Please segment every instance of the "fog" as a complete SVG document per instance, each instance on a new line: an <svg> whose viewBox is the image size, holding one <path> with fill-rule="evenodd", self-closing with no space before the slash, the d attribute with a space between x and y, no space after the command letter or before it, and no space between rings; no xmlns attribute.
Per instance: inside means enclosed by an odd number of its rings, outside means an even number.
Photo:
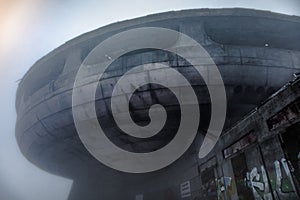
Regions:
<svg viewBox="0 0 300 200"><path fill-rule="evenodd" d="M1 111L0 120L1 124L0 155L0 200L63 200L67 199L73 180L69 180L55 176L41 170L29 162L21 153L16 142L14 131L16 116L14 104L16 91L18 82L34 62L55 48L74 37L102 26L114 22L160 12L196 8L206 8L239 7L261 9L293 15L300 15L300 0L294 0L193 0L138 0L120 0L100 1L40 0L0 0L0 89L1 93L0 104Z"/></svg>

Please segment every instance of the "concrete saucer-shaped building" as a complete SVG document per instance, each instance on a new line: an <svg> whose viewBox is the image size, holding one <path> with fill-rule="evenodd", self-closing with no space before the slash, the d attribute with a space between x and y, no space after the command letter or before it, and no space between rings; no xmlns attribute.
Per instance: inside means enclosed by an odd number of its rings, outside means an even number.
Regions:
<svg viewBox="0 0 300 200"><path fill-rule="evenodd" d="M105 71L105 76L99 85L96 94L96 109L99 123L105 127L107 137L116 145L127 151L139 153L154 151L161 148L172 140L177 129L180 117L180 109L176 100L168 89L157 85L147 85L136 91L130 100L130 107L132 111L132 117L137 124L142 125L149 122L148 113L149 106L156 104L162 104L167 111L168 117L165 127L158 135L147 139L134 138L121 132L115 125L111 116L110 103L110 97L116 81L128 70L138 65L150 63L162 63L166 64L182 73L191 84L200 100L201 119L197 137L191 146L182 157L169 166L157 171L143 174L134 174L117 171L106 166L99 162L86 150L77 133L72 114L72 90L77 72L81 64L86 57L100 42L117 33L127 30L140 27L161 27L171 29L186 34L201 44L210 55L216 64L222 76L225 86L227 98L227 115L225 125L225 129L230 127L292 78L293 74L300 71L300 17L290 16L264 11L241 9L195 9L157 14L112 24L82 35L69 41L51 52L35 63L25 75L19 85L17 93L16 108L17 112L16 137L21 151L28 160L41 168L51 173L69 178L74 180L69 200L84 199L90 200L99 199L180 199L180 184L199 176L198 167L198 150L208 125L210 116L210 100L206 86L201 78L187 61L176 54L155 49L145 49L131 52L120 57ZM191 182L191 194L190 199L200 198L201 180ZM86 77L93 77L96 72L92 66Z"/></svg>

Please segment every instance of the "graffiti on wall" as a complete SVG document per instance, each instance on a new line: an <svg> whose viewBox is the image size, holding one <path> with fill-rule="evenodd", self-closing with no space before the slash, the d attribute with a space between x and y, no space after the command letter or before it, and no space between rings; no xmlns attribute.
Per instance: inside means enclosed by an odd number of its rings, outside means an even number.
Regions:
<svg viewBox="0 0 300 200"><path fill-rule="evenodd" d="M245 182L246 180L246 185L252 190L254 198L257 199L272 199L272 196L270 192L270 188L268 182L268 180L264 166L261 166L261 173L259 173L257 168L255 167L250 171L252 172L247 172Z"/></svg>
<svg viewBox="0 0 300 200"><path fill-rule="evenodd" d="M283 179L282 172L279 161L275 161L274 163L276 172L276 189L274 192L274 196L279 197L284 197L289 198L296 197L295 190L296 192L295 186L294 186L292 177L291 172L288 166L287 160L283 158L282 160L281 158L281 163L283 167L284 171L288 178L288 183L289 181L290 186L288 186L282 181ZM289 187L292 187L292 192L286 191L284 190L289 189Z"/></svg>
<svg viewBox="0 0 300 200"><path fill-rule="evenodd" d="M259 173L257 167L255 167L249 172L247 172L245 180L245 184L251 189L255 199L267 200L272 199L272 192L275 199L297 199L296 191L294 186L292 177L291 172L288 166L287 160L283 157L280 161L276 160L274 163L275 169L275 176L276 174L275 181L271 176L269 182L267 174L264 166L262 165ZM283 178L283 171L287 178L287 180ZM271 182L271 188L269 184Z"/></svg>
<svg viewBox="0 0 300 200"><path fill-rule="evenodd" d="M225 191L227 191L228 196L231 196L232 194L232 178L230 177L222 177L218 179L216 179L217 189L218 200L225 200L226 198Z"/></svg>

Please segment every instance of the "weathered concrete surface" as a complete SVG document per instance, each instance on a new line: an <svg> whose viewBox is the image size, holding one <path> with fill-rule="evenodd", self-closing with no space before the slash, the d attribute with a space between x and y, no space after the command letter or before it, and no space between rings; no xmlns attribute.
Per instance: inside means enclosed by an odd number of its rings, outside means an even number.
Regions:
<svg viewBox="0 0 300 200"><path fill-rule="evenodd" d="M231 183L227 187L226 191L221 192L219 188L215 190L220 198L241 199L299 199L300 185L300 176L299 172L300 168L298 156L300 149L299 144L300 140L299 135L300 109L299 105L300 101L300 78L286 85L268 99L254 111L241 120L229 130L223 134L213 152L206 159L216 158L217 161L214 167L217 172L215 177L224 185L222 178L230 179ZM205 164L205 159L199 162Z"/></svg>
<svg viewBox="0 0 300 200"><path fill-rule="evenodd" d="M179 31L190 36L200 43L209 53L219 68L225 84L228 101L228 107L226 127L229 127L292 78L293 73L299 72L300 62L300 47L298 42L300 38L300 18L262 11L239 9L219 9L213 10L203 9L163 13L117 23L101 28L78 37L59 47L38 61L26 74L20 83L17 94L16 107L18 116L16 128L16 136L22 153L32 162L38 166L52 173L71 178L75 180L70 199L121 199L133 199L136 194L151 194L150 199L175 199L180 196L178 188L180 183L198 176L198 169L197 150L207 126L209 116L210 105L206 87L200 77L196 76L192 67L183 59L173 54L155 50L144 50L124 55L113 64L106 73L106 77L98 88L96 107L99 120L107 125L108 137L124 149L137 152L149 151L159 148L171 139L173 131L178 121L178 106L176 101L172 101L167 90L159 87L146 87L138 93L136 97L149 98L152 103L161 103L174 116L164 130L165 134L152 140L138 141L116 131L109 114L109 99L114 85L120 76L129 69L140 64L158 62L167 64L179 70L192 84L200 100L201 116L199 135L192 146L183 157L167 168L156 172L140 175L135 175L123 173L107 168L92 157L86 150L77 136L72 117L71 104L72 89L76 73L81 63L90 51L100 42L112 35L127 29L146 26L163 27ZM147 119L147 109L149 105L134 99L132 104L140 124ZM96 70L91 68L89 75L92 81ZM158 99L151 99L154 95Z"/></svg>

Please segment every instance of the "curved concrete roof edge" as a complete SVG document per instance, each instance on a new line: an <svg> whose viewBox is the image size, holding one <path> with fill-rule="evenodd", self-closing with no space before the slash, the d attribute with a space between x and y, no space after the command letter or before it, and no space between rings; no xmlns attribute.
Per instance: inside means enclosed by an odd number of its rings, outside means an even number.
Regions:
<svg viewBox="0 0 300 200"><path fill-rule="evenodd" d="M159 13L152 14L140 17L129 19L122 21L115 22L96 29L82 34L68 41L56 48L51 51L41 58L35 62L32 66L24 75L22 79L19 83L20 86L23 81L30 72L38 65L55 55L74 45L85 41L90 39L94 37L100 33L103 34L119 29L132 26L159 20L163 17L163 19L173 19L185 17L202 16L229 16L227 15L236 16L251 16L268 18L292 21L300 23L300 16L282 14L265 10L261 10L245 8L203 8L199 9L190 9L175 11L170 11Z"/></svg>

